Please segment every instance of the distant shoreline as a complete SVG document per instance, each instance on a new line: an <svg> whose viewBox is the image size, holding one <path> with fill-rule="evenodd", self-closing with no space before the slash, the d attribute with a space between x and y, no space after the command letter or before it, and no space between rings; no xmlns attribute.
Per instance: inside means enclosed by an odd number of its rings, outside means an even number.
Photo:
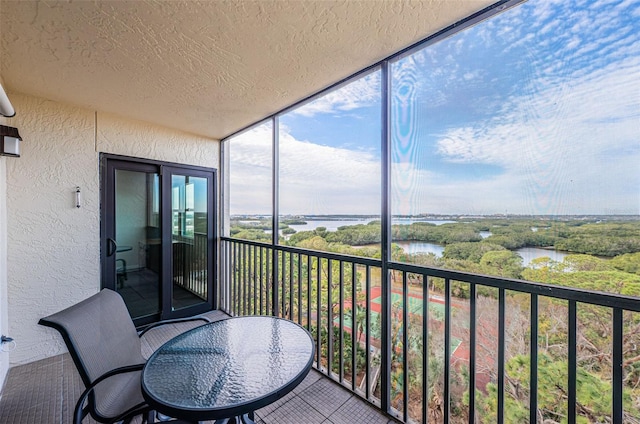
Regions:
<svg viewBox="0 0 640 424"><path fill-rule="evenodd" d="M640 215L587 215L583 214L567 215L530 215L508 214L475 215L453 214L419 214L417 215L392 215L392 220L397 219L408 219L420 221L439 220L437 221L446 220L458 221L474 219L523 219L546 220L557 220L561 221L570 220L582 220L587 221L592 220L615 221L640 221ZM279 220L308 220L312 221L323 220L329 221L334 220L381 220L380 215L334 214L328 215L283 215L279 216ZM251 214L230 215L232 220L252 220L271 219L271 215Z"/></svg>

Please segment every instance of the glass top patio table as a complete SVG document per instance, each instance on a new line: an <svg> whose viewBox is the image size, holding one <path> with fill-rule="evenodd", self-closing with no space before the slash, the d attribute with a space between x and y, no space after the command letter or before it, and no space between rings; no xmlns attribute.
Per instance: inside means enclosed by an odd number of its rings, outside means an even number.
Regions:
<svg viewBox="0 0 640 424"><path fill-rule="evenodd" d="M315 345L309 333L297 324L280 318L259 316L249 316L226 319L201 326L179 335L163 345L149 358L142 372L142 386L144 397L155 410L172 417L193 421L215 420L234 417L248 414L277 400L295 388L307 375L313 362Z"/></svg>

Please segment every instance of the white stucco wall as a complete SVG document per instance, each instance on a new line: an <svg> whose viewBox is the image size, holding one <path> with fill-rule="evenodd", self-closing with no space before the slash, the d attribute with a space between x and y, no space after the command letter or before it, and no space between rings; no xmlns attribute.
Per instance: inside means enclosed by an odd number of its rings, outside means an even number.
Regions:
<svg viewBox="0 0 640 424"><path fill-rule="evenodd" d="M7 288L7 254L6 209L6 164L7 158L0 156L0 333L8 336L8 311ZM9 366L9 353L0 353L0 390L5 380Z"/></svg>
<svg viewBox="0 0 640 424"><path fill-rule="evenodd" d="M18 160L17 159L0 156L0 334L4 335L11 336L8 331L8 305L7 282L7 210L6 187L6 167L8 161ZM9 367L9 352L0 352L0 390L2 389ZM0 116L0 125L12 126L12 119ZM0 75L0 84L5 85ZM11 347L0 347L0 349L4 348L9 349Z"/></svg>
<svg viewBox="0 0 640 424"><path fill-rule="evenodd" d="M60 353L62 342L52 331L36 324L40 318L79 301L99 290L99 181L97 168L98 156L95 150L95 112L28 96L12 95L14 108L21 110L11 122L19 129L22 139L20 158L7 163L8 263L9 329L17 344L10 356L10 364L24 363ZM81 187L83 203L79 209L74 206L75 186Z"/></svg>
<svg viewBox="0 0 640 424"><path fill-rule="evenodd" d="M24 95L12 95L12 102L21 113L10 123L19 128L23 141L21 158L6 163L8 288L9 331L17 342L17 347L9 356L10 365L26 363L64 352L64 346L57 332L37 325L38 319L82 300L100 289L100 254L99 152L110 153L218 168L219 164L217 141L89 110ZM74 193L76 185L82 189L82 208L75 208Z"/></svg>
<svg viewBox="0 0 640 424"><path fill-rule="evenodd" d="M97 117L97 149L101 152L193 165L215 168L219 168L219 142L207 138L139 122L137 121L123 119L114 115L99 113Z"/></svg>

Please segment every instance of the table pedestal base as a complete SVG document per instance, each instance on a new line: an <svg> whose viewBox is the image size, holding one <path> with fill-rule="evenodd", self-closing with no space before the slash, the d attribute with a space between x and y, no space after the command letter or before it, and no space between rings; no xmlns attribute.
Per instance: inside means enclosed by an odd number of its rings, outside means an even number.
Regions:
<svg viewBox="0 0 640 424"><path fill-rule="evenodd" d="M240 416L215 420L213 424L255 424L255 416L253 412ZM168 422L172 424L203 424L202 420L193 422L192 421L176 420L170 417L166 416L162 414L158 414L157 417L160 422ZM147 422L157 422L151 418Z"/></svg>
<svg viewBox="0 0 640 424"><path fill-rule="evenodd" d="M254 420L255 418L254 414L252 411L251 413L231 418L227 418L215 421L214 424L255 424Z"/></svg>

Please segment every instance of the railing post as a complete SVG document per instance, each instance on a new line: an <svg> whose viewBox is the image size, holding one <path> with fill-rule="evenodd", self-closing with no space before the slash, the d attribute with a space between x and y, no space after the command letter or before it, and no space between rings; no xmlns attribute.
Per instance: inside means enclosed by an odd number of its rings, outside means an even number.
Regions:
<svg viewBox="0 0 640 424"><path fill-rule="evenodd" d="M576 424L576 404L577 382L577 306L576 301L569 301L568 308L568 393L568 405L567 422L570 424Z"/></svg>
<svg viewBox="0 0 640 424"><path fill-rule="evenodd" d="M451 374L451 298L451 281L447 278L445 281L445 287L444 291L445 301L444 328L444 381L443 398L444 404L443 408L444 418L444 423L447 424L450 422L450 412L451 386L450 382Z"/></svg>
<svg viewBox="0 0 640 424"><path fill-rule="evenodd" d="M272 249L272 299L272 315L277 317L280 313L279 302L279 283L278 279L279 269L279 253L274 246Z"/></svg>
<svg viewBox="0 0 640 424"><path fill-rule="evenodd" d="M331 378L333 371L333 325L332 302L332 260L328 258L327 263L327 375Z"/></svg>
<svg viewBox="0 0 640 424"><path fill-rule="evenodd" d="M613 346L612 371L613 377L612 387L613 391L612 408L612 418L614 424L622 424L623 420L623 376L624 378L623 369L623 310L619 308L613 308Z"/></svg>
<svg viewBox="0 0 640 424"><path fill-rule="evenodd" d="M477 329L476 314L477 314L476 307L477 288L475 283L470 283L470 313L469 311L470 316L469 335L470 333L469 344L470 351L469 358L469 424L473 424L476 422L475 413L475 400L476 378L476 333ZM535 424L534 420L531 424Z"/></svg>
<svg viewBox="0 0 640 424"><path fill-rule="evenodd" d="M429 342L428 338L429 318L429 302L428 277L426 274L422 274L422 292L423 296L422 315L422 338L423 342L422 353L422 424L428 424L428 396L429 392L428 387L428 381L429 375L428 371L429 365Z"/></svg>
<svg viewBox="0 0 640 424"><path fill-rule="evenodd" d="M352 267L351 308L351 336L352 356L351 360L352 380L351 390L355 392L357 384L357 352L359 341L356 337L356 334L358 330L357 321L357 268L354 262L352 263Z"/></svg>
<svg viewBox="0 0 640 424"><path fill-rule="evenodd" d="M370 306L371 302L371 298L370 294L371 290L371 270L369 266L367 266L365 272L365 332L364 330L365 337L365 378L366 384L365 395L367 399L370 399L371 393L370 394L371 383L370 378L371 362L370 358L371 354L371 339L370 334L371 322ZM381 345L384 349L384 344Z"/></svg>
<svg viewBox="0 0 640 424"><path fill-rule="evenodd" d="M316 351L317 356L316 361L317 368L321 370L321 362L322 354L321 350L322 346L321 339L321 321L322 323L321 310L322 299L321 292L321 276L322 260L319 256L316 259L316 282L317 286L316 295L316 342L317 346Z"/></svg>
<svg viewBox="0 0 640 424"><path fill-rule="evenodd" d="M497 383L498 387L497 400L497 424L504 424L504 391L505 387L504 383L505 379L505 344L506 340L505 335L505 309L506 303L505 288L499 288L498 291L498 362L498 370Z"/></svg>
<svg viewBox="0 0 640 424"><path fill-rule="evenodd" d="M403 365L403 421L408 423L409 417L409 365L408 356L409 352L408 345L408 335L409 327L408 323L409 319L409 299L408 292L409 290L407 272L402 272L402 284L403 288L402 295L403 300L402 305L402 343Z"/></svg>
<svg viewBox="0 0 640 424"><path fill-rule="evenodd" d="M530 303L530 324L531 328L530 341L530 393L529 397L530 401L530 423L535 424L537 421L537 416L538 402L537 398L538 380L538 295L532 293Z"/></svg>

